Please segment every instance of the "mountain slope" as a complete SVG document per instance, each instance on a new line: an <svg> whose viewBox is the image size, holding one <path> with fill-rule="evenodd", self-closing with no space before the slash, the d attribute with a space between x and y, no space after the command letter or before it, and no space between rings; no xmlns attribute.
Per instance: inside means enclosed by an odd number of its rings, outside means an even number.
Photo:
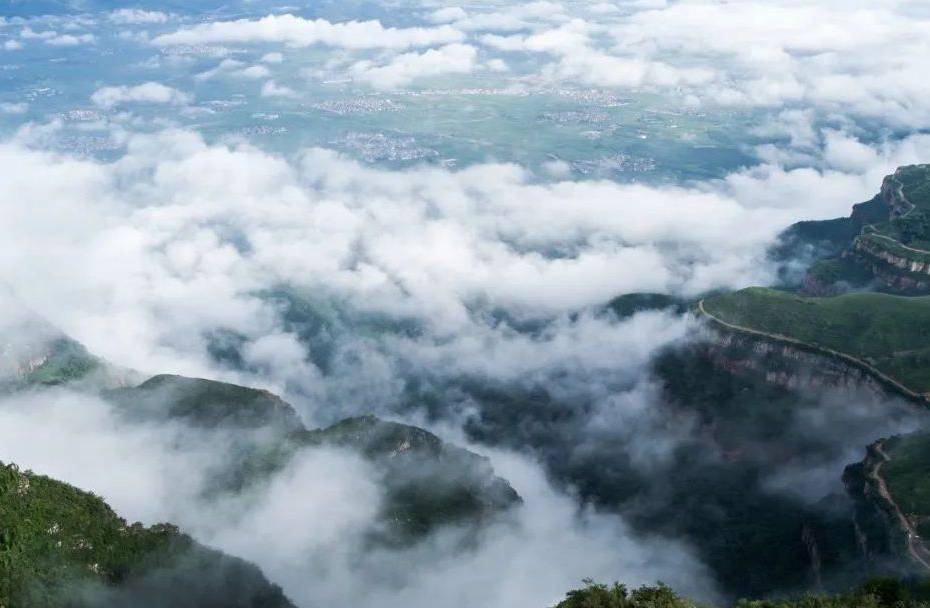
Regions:
<svg viewBox="0 0 930 608"><path fill-rule="evenodd" d="M148 528L122 520L98 497L58 481L0 463L0 606L7 608L54 608L67 606L110 607L137 605L144 600L146 607L204 607L293 608L280 589L267 581L256 566L202 546L170 525L159 525Z"/></svg>
<svg viewBox="0 0 930 608"><path fill-rule="evenodd" d="M216 472L208 493L235 493L266 482L304 450L322 446L334 447L357 452L376 466L386 498L382 519L387 523L388 534L382 539L393 543L411 542L444 525L477 525L506 511L520 502L520 497L506 481L496 476L488 460L464 449L446 444L433 434L416 427L381 420L372 416L350 418L324 429L307 430L291 406L270 392L209 380L163 375L151 378L137 387L112 390L102 393L131 421L170 421L206 431L222 433L222 440L232 448L224 467Z"/></svg>
<svg viewBox="0 0 930 608"><path fill-rule="evenodd" d="M831 220L800 222L785 231L772 251L772 257L787 267L800 261L810 264L803 287L816 294L835 293L850 289L869 287L900 293L917 294L930 292L930 165L914 165L899 168L883 180L880 193L870 201L854 206L851 217Z"/></svg>
<svg viewBox="0 0 930 608"><path fill-rule="evenodd" d="M786 341L828 356L835 356L861 367L887 384L912 398L925 399L930 389L930 297L906 297L875 293L846 294L829 298L810 298L772 289L750 288L707 299L702 302L701 311L727 329L753 334L759 338Z"/></svg>

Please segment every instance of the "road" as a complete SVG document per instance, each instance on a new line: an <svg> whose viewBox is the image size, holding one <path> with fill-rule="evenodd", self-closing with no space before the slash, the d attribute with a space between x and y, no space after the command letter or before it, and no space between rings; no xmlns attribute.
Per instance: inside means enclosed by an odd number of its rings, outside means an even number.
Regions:
<svg viewBox="0 0 930 608"><path fill-rule="evenodd" d="M705 307L705 300L702 299L698 304L699 311L705 316L721 326L740 332L800 346L816 352L841 359L869 373L892 386L908 397L926 404L928 397L910 389L898 381L882 372L867 362L851 355L784 335L770 333L730 323L708 312Z"/></svg>
<svg viewBox="0 0 930 608"><path fill-rule="evenodd" d="M874 467L871 473L872 478L876 481L881 497L891 505L900 524L907 534L907 551L911 557L928 571L930 571L930 555L920 540L913 526L893 498L889 491L885 480L880 473L881 466L891 459L883 449L884 441L880 441L874 446L875 450L883 460Z"/></svg>
<svg viewBox="0 0 930 608"><path fill-rule="evenodd" d="M862 231L863 235L867 232L872 235L889 241L906 250L921 254L930 255L930 251L911 247L902 243L898 240L877 230L873 224L868 224L863 227ZM901 215L899 219L905 218L916 209L916 205L909 201L904 193L903 184L896 178L892 176L892 180L897 184L897 197L906 204L909 208L905 213Z"/></svg>

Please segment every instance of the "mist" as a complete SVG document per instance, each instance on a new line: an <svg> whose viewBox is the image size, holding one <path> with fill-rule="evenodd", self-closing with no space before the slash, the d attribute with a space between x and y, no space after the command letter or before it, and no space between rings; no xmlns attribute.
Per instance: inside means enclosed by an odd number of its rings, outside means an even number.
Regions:
<svg viewBox="0 0 930 608"><path fill-rule="evenodd" d="M221 432L197 430L176 423L130 422L100 398L57 388L0 399L0 441L5 459L101 495L121 516L148 524L170 520L202 542L254 562L299 605L370 606L465 606L510 605L543 606L551 604L568 588L586 576L619 577L636 584L662 579L701 598L715 598L715 586L688 547L672 539L636 534L617 516L579 508L574 497L554 488L536 462L508 451L487 451L498 473L511 482L525 502L503 520L482 530L476 542L462 546L459 530L443 529L414 546L399 549L373 548L365 544L365 535L376 523L383 487L375 470L357 454L328 448L305 449L282 471L253 491L217 498L204 495L204 483L229 455Z"/></svg>

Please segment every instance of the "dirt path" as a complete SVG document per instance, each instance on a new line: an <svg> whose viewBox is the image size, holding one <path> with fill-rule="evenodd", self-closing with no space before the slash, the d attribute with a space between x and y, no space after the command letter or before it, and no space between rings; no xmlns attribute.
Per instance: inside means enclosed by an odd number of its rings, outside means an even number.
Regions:
<svg viewBox="0 0 930 608"><path fill-rule="evenodd" d="M833 357L838 358L852 364L857 367L864 370L892 386L910 398L926 403L928 397L910 389L865 361L848 354L825 347L780 334L774 334L730 323L723 320L708 312L705 307L705 300L701 300L698 304L699 311L705 316L714 322L727 328L740 332L800 346Z"/></svg>
<svg viewBox="0 0 930 608"><path fill-rule="evenodd" d="M863 234L867 229L869 235L875 237L887 240L906 250L926 255L930 255L930 251L912 247L905 245L898 240L893 238L878 231L871 225L869 225L863 228Z"/></svg>
<svg viewBox="0 0 930 608"><path fill-rule="evenodd" d="M913 526L893 498L888 489L885 479L881 476L880 469L884 463L890 461L890 457L883 450L884 441L880 441L874 446L876 451L883 460L872 469L871 475L877 483L880 496L892 506L899 522L907 534L907 550L911 557L923 566L926 570L930 572L930 555L920 540Z"/></svg>

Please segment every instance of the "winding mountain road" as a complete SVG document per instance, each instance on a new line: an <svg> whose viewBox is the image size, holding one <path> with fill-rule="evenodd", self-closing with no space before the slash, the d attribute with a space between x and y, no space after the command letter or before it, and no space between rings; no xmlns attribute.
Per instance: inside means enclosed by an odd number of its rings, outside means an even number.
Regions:
<svg viewBox="0 0 930 608"><path fill-rule="evenodd" d="M862 230L862 235L868 234L891 242L905 250L930 256L930 250L927 250L911 247L892 237L881 232L875 228L874 224L866 224ZM916 209L916 205L909 201L904 192L904 185L896 178L892 176L892 180L897 184L897 195L899 199L906 204L909 208L899 219L905 218Z"/></svg>
<svg viewBox="0 0 930 608"><path fill-rule="evenodd" d="M891 460L883 448L884 440L875 444L874 448L882 460L873 469L870 474L877 484L880 496L891 505L900 524L905 531L907 536L906 546L909 554L914 560L922 565L930 573L930 554L921 541L913 526L893 498L888 488L885 480L881 475L880 470L883 464Z"/></svg>
<svg viewBox="0 0 930 608"><path fill-rule="evenodd" d="M698 304L698 308L702 315L724 327L740 332L790 344L797 345L822 354L838 358L862 369L895 388L906 396L924 403L928 402L928 396L919 393L910 389L897 380L882 372L867 362L854 356L825 347L780 334L770 333L727 322L707 311L704 298Z"/></svg>
<svg viewBox="0 0 930 608"><path fill-rule="evenodd" d="M850 355L784 335L765 332L727 322L707 311L703 298L698 304L699 311L710 320L732 330L801 346L854 363L895 386L906 393L917 398L926 399L923 395L917 394L863 361ZM907 534L906 546L909 555L926 570L930 573L930 551L924 546L914 528L893 498L883 477L880 472L882 465L891 459L883 448L884 440L875 445L875 450L882 459L870 473L877 485L881 498L891 505L900 524Z"/></svg>

